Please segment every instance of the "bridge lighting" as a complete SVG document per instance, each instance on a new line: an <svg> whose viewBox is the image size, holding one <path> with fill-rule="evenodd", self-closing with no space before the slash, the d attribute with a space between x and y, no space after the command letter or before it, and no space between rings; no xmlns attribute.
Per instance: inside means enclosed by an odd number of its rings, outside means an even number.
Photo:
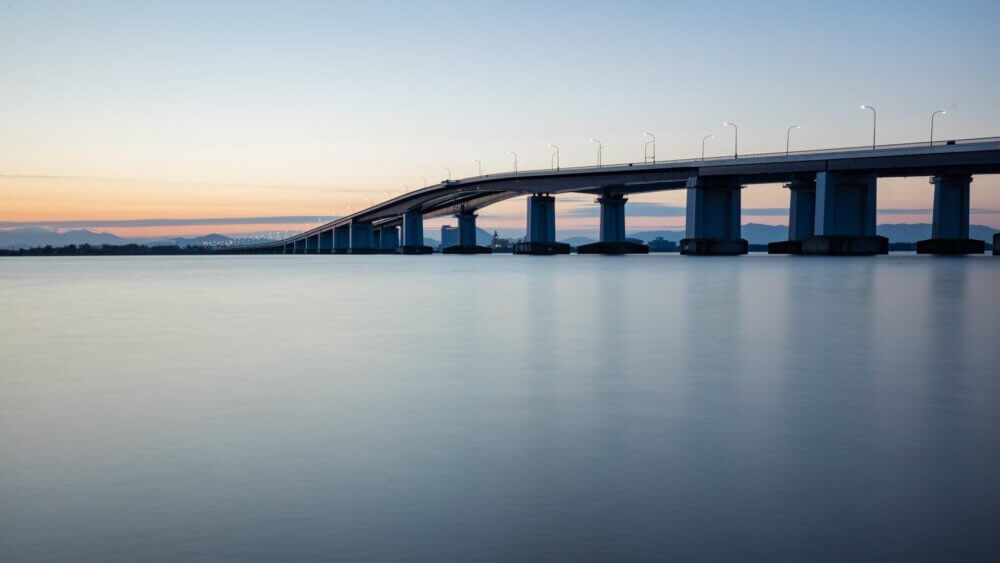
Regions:
<svg viewBox="0 0 1000 563"><path fill-rule="evenodd" d="M399 186L403 189L404 193L408 193L410 190L409 186L404 184L402 184Z"/></svg>
<svg viewBox="0 0 1000 563"><path fill-rule="evenodd" d="M793 125L788 128L788 129L786 133L786 155L790 154L789 153L790 139L790 132L794 129L798 129L800 125Z"/></svg>
<svg viewBox="0 0 1000 563"><path fill-rule="evenodd" d="M482 177L483 173L482 164L480 160L478 159L471 159L478 164L478 176Z"/></svg>
<svg viewBox="0 0 1000 563"><path fill-rule="evenodd" d="M513 172L516 174L518 171L517 166L518 160L517 153L513 151L507 151L507 155L508 154L513 156Z"/></svg>
<svg viewBox="0 0 1000 563"><path fill-rule="evenodd" d="M600 140L594 139L590 139L591 142L597 143L598 147L597 158L597 166L600 167L602 166L602 155L604 146Z"/></svg>
<svg viewBox="0 0 1000 563"><path fill-rule="evenodd" d="M451 176L452 174L450 168L444 167L444 169L447 173L447 178L445 179L449 181L451 180Z"/></svg>
<svg viewBox="0 0 1000 563"><path fill-rule="evenodd" d="M420 177L423 183L423 187L427 188L427 181L426 177L422 177L422 176Z"/></svg>
<svg viewBox="0 0 1000 563"><path fill-rule="evenodd" d="M946 114L946 110L938 110L933 112L931 116L930 137L930 146L933 146L934 136L934 121L935 117L939 114L943 115Z"/></svg>
<svg viewBox="0 0 1000 563"><path fill-rule="evenodd" d="M877 112L875 108L871 106L867 105L862 105L861 108L862 110L867 109L873 111L873 132L872 149L875 150L876 146L876 132L877 116Z"/></svg>
<svg viewBox="0 0 1000 563"><path fill-rule="evenodd" d="M550 169L558 171L560 168L560 158L559 147L553 144L549 144L549 148L555 150L550 157Z"/></svg>
<svg viewBox="0 0 1000 563"><path fill-rule="evenodd" d="M704 161L705 157L705 144L708 139L713 138L714 138L714 135L707 135L703 137L702 142L701 160Z"/></svg>
<svg viewBox="0 0 1000 563"><path fill-rule="evenodd" d="M654 165L656 161L655 153L656 143L656 139L654 134L650 132L645 132L644 135L651 137L651 140L646 142L644 145L644 162L652 162ZM652 149L650 152L650 146Z"/></svg>
<svg viewBox="0 0 1000 563"><path fill-rule="evenodd" d="M738 129L735 123L728 122L724 122L722 126L730 126L734 128L734 158L738 158Z"/></svg>

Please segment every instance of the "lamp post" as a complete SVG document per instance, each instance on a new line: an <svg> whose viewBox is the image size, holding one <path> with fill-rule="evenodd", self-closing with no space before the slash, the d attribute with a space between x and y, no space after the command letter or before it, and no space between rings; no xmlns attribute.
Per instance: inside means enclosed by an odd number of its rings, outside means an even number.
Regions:
<svg viewBox="0 0 1000 563"><path fill-rule="evenodd" d="M447 178L445 179L449 181L451 180L451 176L452 174L450 168L444 167L444 169L447 173Z"/></svg>
<svg viewBox="0 0 1000 563"><path fill-rule="evenodd" d="M420 177L423 182L423 187L427 187L427 181L426 177L422 177L422 176Z"/></svg>
<svg viewBox="0 0 1000 563"><path fill-rule="evenodd" d="M514 151L507 151L507 155L508 154L513 156L513 171L515 174L518 172L517 167L517 160L518 162L517 153Z"/></svg>
<svg viewBox="0 0 1000 563"><path fill-rule="evenodd" d="M404 193L408 193L410 190L409 186L404 184L399 185L402 189Z"/></svg>
<svg viewBox="0 0 1000 563"><path fill-rule="evenodd" d="M713 138L714 138L714 135L707 135L703 137L702 142L701 160L704 161L705 157L705 144L708 139Z"/></svg>
<svg viewBox="0 0 1000 563"><path fill-rule="evenodd" d="M478 164L478 176L482 177L482 164L480 160L478 159L471 159Z"/></svg>
<svg viewBox="0 0 1000 563"><path fill-rule="evenodd" d="M549 148L555 150L550 157L550 168L557 171L560 169L560 154L558 146L553 144L549 144Z"/></svg>
<svg viewBox="0 0 1000 563"><path fill-rule="evenodd" d="M873 132L872 149L875 150L876 146L876 134L877 116L877 112L875 108L871 106L867 105L862 105L860 109L867 109L873 111Z"/></svg>
<svg viewBox="0 0 1000 563"><path fill-rule="evenodd" d="M789 153L790 141L790 134L791 130L799 128L799 125L792 125L787 129L786 136L786 157Z"/></svg>
<svg viewBox="0 0 1000 563"><path fill-rule="evenodd" d="M650 132L645 132L644 135L651 137L651 140L646 142L644 145L644 163L651 161L654 165L656 161L655 153L656 145L656 138L654 134ZM649 149L651 145L652 149L651 154Z"/></svg>
<svg viewBox="0 0 1000 563"><path fill-rule="evenodd" d="M738 129L735 123L728 122L724 122L722 126L730 126L734 128L734 158L738 158Z"/></svg>
<svg viewBox="0 0 1000 563"><path fill-rule="evenodd" d="M598 147L597 158L597 166L600 167L602 166L602 154L604 146L602 142L596 139L591 139L590 138L591 142L597 143Z"/></svg>
<svg viewBox="0 0 1000 563"><path fill-rule="evenodd" d="M946 114L946 110L938 110L933 112L931 116L930 137L930 146L933 146L934 136L934 122L936 115L941 114L943 115Z"/></svg>

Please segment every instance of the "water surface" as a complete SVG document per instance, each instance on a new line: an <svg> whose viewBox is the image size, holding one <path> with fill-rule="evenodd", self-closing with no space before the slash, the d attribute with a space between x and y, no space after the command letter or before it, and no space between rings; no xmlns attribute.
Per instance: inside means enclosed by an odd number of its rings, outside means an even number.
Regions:
<svg viewBox="0 0 1000 563"><path fill-rule="evenodd" d="M540 560L996 561L1000 554L1000 258L894 255L875 258L602 256L285 256L4 258L0 271L0 561Z"/></svg>

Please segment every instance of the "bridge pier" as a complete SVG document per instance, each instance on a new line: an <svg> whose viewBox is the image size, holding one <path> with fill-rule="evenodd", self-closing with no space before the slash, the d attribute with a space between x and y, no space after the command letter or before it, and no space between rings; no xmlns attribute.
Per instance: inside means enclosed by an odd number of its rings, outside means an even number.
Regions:
<svg viewBox="0 0 1000 563"><path fill-rule="evenodd" d="M513 249L514 254L548 255L559 254L568 254L570 250L569 244L555 241L555 198L550 195L532 195L527 198L527 241L516 243Z"/></svg>
<svg viewBox="0 0 1000 563"><path fill-rule="evenodd" d="M735 179L726 177L698 177L689 179L687 189L686 230L686 238L680 241L680 253L687 255L731 255L746 254L748 250L748 242L741 238L741 186Z"/></svg>
<svg viewBox="0 0 1000 563"><path fill-rule="evenodd" d="M333 250L333 231L330 230L319 232L319 253L324 254L330 254Z"/></svg>
<svg viewBox="0 0 1000 563"><path fill-rule="evenodd" d="M333 252L336 254L343 254L348 252L350 247L350 225L342 225L334 228L333 231Z"/></svg>
<svg viewBox="0 0 1000 563"><path fill-rule="evenodd" d="M850 173L825 171L817 173L814 235L803 242L802 254L849 255L888 254L888 239L876 235L876 177L874 173Z"/></svg>
<svg viewBox="0 0 1000 563"><path fill-rule="evenodd" d="M814 235L815 229L816 194L816 177L798 177L784 186L790 190L789 226L788 241L768 243L768 254L801 254L804 240Z"/></svg>
<svg viewBox="0 0 1000 563"><path fill-rule="evenodd" d="M349 252L353 254L369 254L375 252L373 228L372 222L352 220L349 224Z"/></svg>
<svg viewBox="0 0 1000 563"><path fill-rule="evenodd" d="M405 212L402 218L402 245L398 251L404 254L430 254L433 250L424 244L423 225L423 217L422 213L416 212Z"/></svg>
<svg viewBox="0 0 1000 563"><path fill-rule="evenodd" d="M313 235L306 238L306 253L311 254L315 254L319 252L319 234Z"/></svg>
<svg viewBox="0 0 1000 563"><path fill-rule="evenodd" d="M399 248L399 228L395 226L390 226L386 227L382 227L379 231L379 242L378 247L381 251L394 252Z"/></svg>
<svg viewBox="0 0 1000 563"><path fill-rule="evenodd" d="M304 254L306 251L306 240L303 238L294 241L294 245L293 252L296 254Z"/></svg>
<svg viewBox="0 0 1000 563"><path fill-rule="evenodd" d="M986 242L969 238L969 200L972 177L967 174L948 174L933 176L934 196L932 231L932 238L917 242L917 253L932 254L957 254L984 253Z"/></svg>
<svg viewBox="0 0 1000 563"><path fill-rule="evenodd" d="M600 213L599 242L579 246L576 251L580 254L609 254L648 253L648 246L627 241L625 231L625 205L627 198L624 194L607 191L594 201L600 205Z"/></svg>
<svg viewBox="0 0 1000 563"><path fill-rule="evenodd" d="M455 215L458 222L459 239L457 245L448 247L442 249L442 253L447 254L474 254L491 253L491 249L476 244L476 215L473 211L463 211Z"/></svg>

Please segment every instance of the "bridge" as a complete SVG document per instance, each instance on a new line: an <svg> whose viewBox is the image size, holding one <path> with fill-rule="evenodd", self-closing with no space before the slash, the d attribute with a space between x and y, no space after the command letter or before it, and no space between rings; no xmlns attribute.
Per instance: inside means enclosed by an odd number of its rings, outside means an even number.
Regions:
<svg viewBox="0 0 1000 563"><path fill-rule="evenodd" d="M682 255L743 254L749 249L740 232L741 188L751 184L782 183L790 190L789 240L769 245L771 253L871 255L888 253L888 240L876 235L876 195L878 178L926 176L934 185L932 238L918 243L918 252L959 254L984 252L984 241L969 239L969 192L974 175L1000 173L1000 137L929 142L591 166L490 174L453 180L405 193L287 239L226 248L225 252L254 253L381 253L419 254L432 252L423 239L423 219L453 215L458 219L459 243L445 252L462 253L490 252L475 243L477 210L507 199L527 195L526 240L515 245L514 253L533 254L569 253L569 246L555 239L555 196L565 193L593 194L600 207L600 242L579 247L578 252L617 254L648 251L647 247L625 241L625 207L629 194L686 189L686 237L681 242Z"/></svg>

